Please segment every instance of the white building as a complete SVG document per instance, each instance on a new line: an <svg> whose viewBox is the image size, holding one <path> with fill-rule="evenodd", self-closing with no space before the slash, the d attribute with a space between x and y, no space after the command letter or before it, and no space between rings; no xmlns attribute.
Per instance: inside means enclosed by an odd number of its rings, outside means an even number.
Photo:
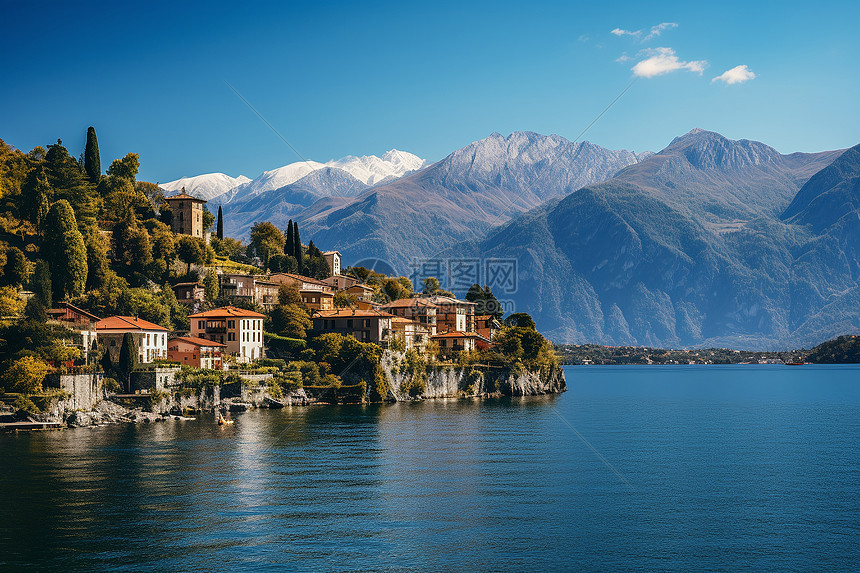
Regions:
<svg viewBox="0 0 860 573"><path fill-rule="evenodd" d="M264 315L256 312L231 306L228 306L195 314L189 315L192 337L220 342L226 346L225 351L233 356L240 362L249 362L264 357L263 348L263 323Z"/></svg>
<svg viewBox="0 0 860 573"><path fill-rule="evenodd" d="M112 316L99 321L96 326L98 339L107 347L114 361L118 360L125 333L131 333L137 346L139 362L148 363L158 359L167 359L167 329L136 317L122 316Z"/></svg>
<svg viewBox="0 0 860 573"><path fill-rule="evenodd" d="M341 254L337 251L327 251L323 252L323 256L328 263L332 276L336 276L341 274Z"/></svg>

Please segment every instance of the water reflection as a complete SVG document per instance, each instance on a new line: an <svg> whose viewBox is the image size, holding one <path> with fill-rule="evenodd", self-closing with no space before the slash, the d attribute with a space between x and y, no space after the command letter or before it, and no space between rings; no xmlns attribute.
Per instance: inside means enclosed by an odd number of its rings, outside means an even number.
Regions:
<svg viewBox="0 0 860 573"><path fill-rule="evenodd" d="M234 426L218 426L210 414L196 420L0 436L0 492L0 570L35 564L41 569L218 569L223 567L358 570L381 569L461 570L608 569L808 569L814 566L848 569L858 564L856 516L860 514L860 402L855 370L608 369L580 369L569 374L570 392L560 397L498 400L445 400L384 406L298 407L236 414ZM549 405L561 412L637 488L632 492L559 420Z"/></svg>

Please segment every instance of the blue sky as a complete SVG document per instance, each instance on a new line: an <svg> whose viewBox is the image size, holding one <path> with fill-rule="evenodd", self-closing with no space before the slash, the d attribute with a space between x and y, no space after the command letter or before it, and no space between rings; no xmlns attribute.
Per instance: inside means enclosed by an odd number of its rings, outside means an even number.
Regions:
<svg viewBox="0 0 860 573"><path fill-rule="evenodd" d="M216 171L249 176L299 159L227 86L228 81L307 158L324 161L350 154L378 154L395 147L434 160L493 132L528 130L574 138L636 77L630 89L583 137L611 149L658 150L694 126L768 143L784 153L846 147L860 143L860 115L856 101L860 86L856 30L860 9L857 2L756 3L747 1L714 3L572 2L548 3L377 2L227 3L111 3L73 6L69 3L4 3L4 44L0 67L0 139L25 150L61 139L76 156L83 148L87 125L97 127L103 167L131 150L141 155L141 179L164 182L184 176ZM756 77L732 84L714 78L743 65L727 78Z"/></svg>

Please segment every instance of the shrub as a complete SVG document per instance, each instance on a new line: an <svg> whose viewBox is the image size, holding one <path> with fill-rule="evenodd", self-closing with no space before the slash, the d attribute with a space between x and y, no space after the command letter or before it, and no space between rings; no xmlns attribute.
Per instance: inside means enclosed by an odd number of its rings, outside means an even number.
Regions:
<svg viewBox="0 0 860 573"><path fill-rule="evenodd" d="M16 399L13 405L16 411L26 413L39 413L39 410L35 404L28 395L20 394Z"/></svg>

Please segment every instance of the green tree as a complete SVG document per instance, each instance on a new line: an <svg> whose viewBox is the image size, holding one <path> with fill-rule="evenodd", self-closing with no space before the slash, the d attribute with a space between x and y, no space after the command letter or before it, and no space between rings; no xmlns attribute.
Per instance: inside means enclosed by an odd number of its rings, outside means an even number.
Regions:
<svg viewBox="0 0 860 573"><path fill-rule="evenodd" d="M216 301L219 295L219 277L215 269L210 268L207 272L203 280L205 301Z"/></svg>
<svg viewBox="0 0 860 573"><path fill-rule="evenodd" d="M30 273L30 263L22 251L16 247L9 247L6 252L6 263L3 269L3 282L9 286L18 287L26 281Z"/></svg>
<svg viewBox="0 0 860 573"><path fill-rule="evenodd" d="M505 318L504 325L535 330L536 326L535 322L529 314L520 312L521 313L514 313Z"/></svg>
<svg viewBox="0 0 860 573"><path fill-rule="evenodd" d="M51 207L46 218L46 227L53 231L45 237L42 250L51 268L54 300L63 300L68 296L72 297L82 294L86 285L87 273L87 253L83 237L78 228L74 213L68 201L63 199L54 203Z"/></svg>
<svg viewBox="0 0 860 573"><path fill-rule="evenodd" d="M175 236L167 225L155 219L149 219L144 223L149 232L152 246L152 258L159 260L164 260L168 268L176 257L176 247Z"/></svg>
<svg viewBox="0 0 860 573"><path fill-rule="evenodd" d="M42 383L50 368L45 362L32 356L25 356L16 360L3 372L2 377L3 385L8 391L29 394L42 391Z"/></svg>
<svg viewBox="0 0 860 573"><path fill-rule="evenodd" d="M187 272L190 272L190 266L193 264L203 264L205 261L205 252L200 240L197 238L186 235L180 235L177 244L177 253L179 260L187 264Z"/></svg>
<svg viewBox="0 0 860 573"><path fill-rule="evenodd" d="M286 305L291 304L300 305L300 306L304 304L299 289L294 285L280 285L278 292L278 301L280 305Z"/></svg>
<svg viewBox="0 0 860 573"><path fill-rule="evenodd" d="M137 346L132 333L126 332L123 337L122 345L120 351L119 358L116 369L126 386L126 388L130 390L131 373L138 367L139 360Z"/></svg>
<svg viewBox="0 0 860 573"><path fill-rule="evenodd" d="M27 174L21 188L20 211L22 217L28 219L38 231L42 229L54 192L48 181L44 165L40 164L31 169Z"/></svg>
<svg viewBox="0 0 860 573"><path fill-rule="evenodd" d="M87 137L84 156L84 165L87 176L92 183L97 183L101 173L101 167L98 143L94 127L90 126L87 131Z"/></svg>
<svg viewBox="0 0 860 573"><path fill-rule="evenodd" d="M0 288L0 317L19 317L24 310L25 304L18 295L17 288L5 286Z"/></svg>
<svg viewBox="0 0 860 573"><path fill-rule="evenodd" d="M143 273L153 258L153 252L149 234L133 215L129 216L115 226L113 232L116 260L127 267L133 272Z"/></svg>
<svg viewBox="0 0 860 573"><path fill-rule="evenodd" d="M287 304L285 305L277 305L270 314L271 327L277 334L291 338L306 338L307 332L312 326L312 322L306 311L300 306L296 304Z"/></svg>
<svg viewBox="0 0 860 573"><path fill-rule="evenodd" d="M24 316L26 319L42 323L47 322L47 309L41 301L39 297L33 295L26 303L24 310Z"/></svg>
<svg viewBox="0 0 860 573"><path fill-rule="evenodd" d="M314 244L311 240L308 249L307 256L305 261L304 274L313 278L322 279L329 277L332 274L328 263L320 250Z"/></svg>
<svg viewBox="0 0 860 573"><path fill-rule="evenodd" d="M219 205L218 209L216 231L216 235L219 240L224 240L223 224L223 220L222 207L223 206Z"/></svg>
<svg viewBox="0 0 860 573"><path fill-rule="evenodd" d="M284 249L284 254L290 257L295 258L295 240L294 235L293 222L291 218L288 223L288 227L287 232Z"/></svg>
<svg viewBox="0 0 860 573"><path fill-rule="evenodd" d="M38 298L44 307L48 308L52 308L52 295L51 276L48 263L43 258L36 261L34 270L30 279L30 290L34 292L34 298Z"/></svg>
<svg viewBox="0 0 860 573"><path fill-rule="evenodd" d="M297 264L298 272L301 273L304 267L303 252L302 245L297 222L294 222L293 227L293 234L294 238L293 249L293 256L295 257Z"/></svg>
<svg viewBox="0 0 860 573"><path fill-rule="evenodd" d="M422 280L423 290L424 294L432 295L437 293L440 289L440 285L438 279L434 277L428 277Z"/></svg>
<svg viewBox="0 0 860 573"><path fill-rule="evenodd" d="M113 272L109 268L107 257L109 242L107 238L101 234L98 229L92 229L89 233L85 234L84 237L88 270L86 288L88 290L95 290L103 287L108 279L109 274Z"/></svg>
<svg viewBox="0 0 860 573"><path fill-rule="evenodd" d="M105 377L116 377L115 366L111 355L109 350L105 349L104 353L100 361Z"/></svg>
<svg viewBox="0 0 860 573"><path fill-rule="evenodd" d="M133 183L140 167L139 155L135 153L128 153L125 157L113 161L107 171L107 174L113 176L129 181Z"/></svg>
<svg viewBox="0 0 860 573"><path fill-rule="evenodd" d="M213 215L204 204L203 210L203 214L202 221L204 231L208 231L215 223L215 219L214 215ZM220 205L219 210L220 212Z"/></svg>
<svg viewBox="0 0 860 573"><path fill-rule="evenodd" d="M250 234L250 247L263 263L264 267L268 268L269 259L272 255L283 254L283 248L285 240L281 231L270 222L258 222L253 225Z"/></svg>
<svg viewBox="0 0 860 573"><path fill-rule="evenodd" d="M74 212L79 228L82 232L87 227L96 225L96 218L98 211L98 205L94 188L87 178L82 164L71 156L59 139L56 145L49 145L45 157L45 164L48 182L54 191L53 201L64 199L68 201ZM46 226L45 230L54 231Z"/></svg>
<svg viewBox="0 0 860 573"><path fill-rule="evenodd" d="M344 291L340 291L334 294L333 303L336 308L356 308L358 304L358 300L356 296L350 293Z"/></svg>
<svg viewBox="0 0 860 573"><path fill-rule="evenodd" d="M222 256L234 261L240 262L247 259L243 254L245 248L243 244L239 241L230 237L226 237L222 239L216 239L212 241L212 245L215 252L218 256Z"/></svg>
<svg viewBox="0 0 860 573"><path fill-rule="evenodd" d="M470 288L465 297L466 302L467 301L476 303L475 313L478 315L490 315L499 320L502 318L503 313L501 305L492 292L489 286L482 287L478 284L473 284Z"/></svg>

